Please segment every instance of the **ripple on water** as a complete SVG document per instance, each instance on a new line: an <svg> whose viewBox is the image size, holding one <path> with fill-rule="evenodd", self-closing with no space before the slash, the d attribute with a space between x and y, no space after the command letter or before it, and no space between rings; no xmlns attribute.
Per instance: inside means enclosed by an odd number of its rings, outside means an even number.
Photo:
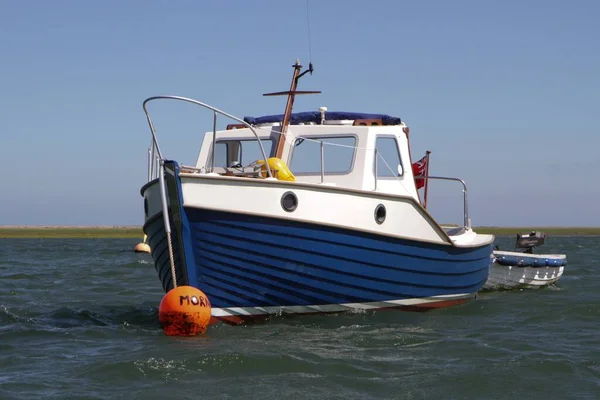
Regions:
<svg viewBox="0 0 600 400"><path fill-rule="evenodd" d="M5 295L0 296L0 356L4 367L0 379L0 398L195 398L341 398L346 399L415 398L595 398L600 388L600 339L596 331L600 312L600 249L597 238L553 238L548 241L548 251L567 253L569 263L556 289L486 293L464 306L424 313L386 312L349 313L330 316L277 317L255 325L239 326L213 325L204 336L193 338L164 337L157 320L157 308L163 294L150 257L130 251L139 240L0 241L0 277ZM513 238L506 238L506 245L511 246Z"/></svg>

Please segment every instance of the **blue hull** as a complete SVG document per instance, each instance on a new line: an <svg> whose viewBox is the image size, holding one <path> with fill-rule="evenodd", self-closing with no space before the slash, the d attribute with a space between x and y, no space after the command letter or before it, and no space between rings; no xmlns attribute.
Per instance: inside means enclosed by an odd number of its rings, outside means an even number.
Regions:
<svg viewBox="0 0 600 400"><path fill-rule="evenodd" d="M210 299L213 309L242 308L241 314L268 314L272 309L304 306L385 303L389 306L419 303L413 300L440 296L450 298L462 295L465 301L481 289L488 277L492 244L474 248L463 248L389 237L334 227L259 216L251 216L225 212L181 207L171 226L178 285L186 284L200 288ZM157 272L166 292L172 287L169 257L163 220L161 213L148 221L144 228L149 240Z"/></svg>

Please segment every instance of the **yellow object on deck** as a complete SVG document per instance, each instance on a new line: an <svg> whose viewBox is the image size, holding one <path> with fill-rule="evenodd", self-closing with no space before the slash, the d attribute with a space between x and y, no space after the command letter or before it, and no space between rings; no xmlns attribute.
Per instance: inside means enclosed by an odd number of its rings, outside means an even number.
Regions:
<svg viewBox="0 0 600 400"><path fill-rule="evenodd" d="M268 164L271 169L273 176L279 180L290 181L295 181L295 177L289 169L284 161L276 157L272 157L267 160ZM267 170L265 165L264 160L257 160L257 164L262 165L261 169L263 177L268 177Z"/></svg>

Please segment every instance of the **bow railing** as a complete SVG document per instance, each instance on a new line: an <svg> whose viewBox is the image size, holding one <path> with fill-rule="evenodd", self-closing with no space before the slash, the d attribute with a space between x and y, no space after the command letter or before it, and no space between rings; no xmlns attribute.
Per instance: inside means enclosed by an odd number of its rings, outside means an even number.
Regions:
<svg viewBox="0 0 600 400"><path fill-rule="evenodd" d="M268 177L273 178L273 173L267 161L267 156L259 136L253 126L241 119L205 103L185 97L177 96L155 96L146 99L143 103L143 108L151 131L152 137L151 145L148 150L148 181L159 178L159 167L164 158L159 146L155 127L148 110L147 104L152 101L161 99L182 101L198 105L213 112L213 119L211 161L210 172L214 172L214 168L216 145L216 136L217 116L220 115L233 120L243 125L251 130L257 139L263 159L264 159Z"/></svg>

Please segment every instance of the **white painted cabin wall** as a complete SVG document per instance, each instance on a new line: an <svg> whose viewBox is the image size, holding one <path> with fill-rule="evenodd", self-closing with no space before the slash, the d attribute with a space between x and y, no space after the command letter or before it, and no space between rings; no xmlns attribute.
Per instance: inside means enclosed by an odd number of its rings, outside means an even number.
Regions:
<svg viewBox="0 0 600 400"><path fill-rule="evenodd" d="M293 143L297 137L308 136L352 135L357 137L357 148L353 168L350 174L325 174L324 179L324 184L353 189L371 191L375 190L374 163L376 135L393 135L398 142L404 173L402 177L396 178L379 178L377 182L377 191L390 194L407 195L419 201L419 199L413 178L407 138L402 128L406 125L381 126L318 125L293 125L288 127L286 138L286 145L281 158L290 166L293 152ZM197 168L205 167L210 154L212 143L212 132L206 132L204 139L196 164ZM224 131L218 131L216 136L220 139L226 138L230 139L237 138L252 139L256 137L249 128ZM255 129L262 139L270 137L274 139L278 137L279 126L256 127ZM297 173L290 167L298 182L312 183L314 184L321 183L321 174L306 175ZM387 168L380 158L378 168Z"/></svg>
<svg viewBox="0 0 600 400"><path fill-rule="evenodd" d="M367 145L369 149L375 149L377 136L393 135L397 139L403 170L403 175L397 178L377 178L377 191L379 192L396 194L409 196L420 202L414 181L408 143L406 135L402 130L403 126L399 126L377 126L369 127L369 133ZM364 174L365 178L364 183L365 190L375 187L374 165L375 151L368 151L367 157ZM378 169L389 168L383 162L380 157L378 160ZM393 170L398 166L390 165L389 167Z"/></svg>
<svg viewBox="0 0 600 400"><path fill-rule="evenodd" d="M269 180L250 180L246 178L224 177L201 174L182 174L183 204L187 207L206 209L291 220L339 227L391 236L437 243L449 244L446 236L442 234L436 223L423 212L411 199L394 197L376 197L368 193L347 192L336 188L316 187L307 184ZM147 188L143 195L148 205L148 213L145 217L146 222L162 212L162 207L159 184L156 182ZM292 213L286 212L281 205L281 196L288 191L293 191L298 199L298 208ZM378 204L382 204L386 207L387 215L385 222L380 225L375 222L374 212Z"/></svg>
<svg viewBox="0 0 600 400"><path fill-rule="evenodd" d="M284 219L346 228L391 236L437 243L449 244L447 237L442 232L433 219L426 215L419 205L409 198L372 196L372 194L341 190L324 186L317 187L301 183L272 180L254 180L243 178L214 176L202 174L182 174L183 204L188 207ZM293 212L286 212L281 205L281 199L284 193L290 191L294 192L298 199L298 208ZM375 222L374 213L378 204L382 204L386 207L387 215L385 222L380 225ZM155 196L150 199L152 213L159 211L157 203L161 200ZM153 191L148 194L157 195Z"/></svg>

